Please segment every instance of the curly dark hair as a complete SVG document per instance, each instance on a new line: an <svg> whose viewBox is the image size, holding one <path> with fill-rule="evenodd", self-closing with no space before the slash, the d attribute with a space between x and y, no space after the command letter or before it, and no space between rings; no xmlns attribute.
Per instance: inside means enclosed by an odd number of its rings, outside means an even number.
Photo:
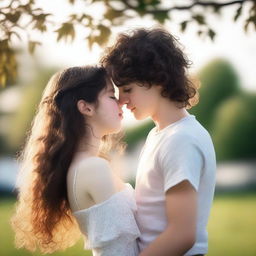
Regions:
<svg viewBox="0 0 256 256"><path fill-rule="evenodd" d="M118 36L117 41L114 46L107 49L106 53L101 60L102 65L106 68L114 83L119 87L135 82L143 86L151 87L153 85L161 85L163 89L161 93L163 97L169 97L170 100L180 103L180 107L191 107L191 100L197 93L196 87L188 77L185 70L192 64L187 58L179 47L179 43L177 39L164 29L160 28L155 28L153 29L137 29L130 32L132 33L123 33Z"/></svg>

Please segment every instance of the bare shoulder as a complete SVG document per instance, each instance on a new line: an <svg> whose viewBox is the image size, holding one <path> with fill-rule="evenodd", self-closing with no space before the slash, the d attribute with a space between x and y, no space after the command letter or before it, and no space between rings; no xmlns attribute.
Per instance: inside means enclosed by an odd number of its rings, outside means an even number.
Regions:
<svg viewBox="0 0 256 256"><path fill-rule="evenodd" d="M107 160L99 157L89 157L80 161L77 166L77 184L87 193L89 193L96 203L98 203L105 200L117 191L115 180L113 173L111 169L110 164Z"/></svg>
<svg viewBox="0 0 256 256"><path fill-rule="evenodd" d="M81 160L77 165L77 170L80 174L81 175L87 175L89 174L90 176L105 175L103 176L111 175L111 169L110 164L106 159L99 157L94 156L92 157L86 157L86 158Z"/></svg>
<svg viewBox="0 0 256 256"><path fill-rule="evenodd" d="M85 157L83 160L82 158L78 164L78 167L81 168L86 167L90 167L105 166L109 166L109 161L103 158L96 156L88 156L90 157Z"/></svg>

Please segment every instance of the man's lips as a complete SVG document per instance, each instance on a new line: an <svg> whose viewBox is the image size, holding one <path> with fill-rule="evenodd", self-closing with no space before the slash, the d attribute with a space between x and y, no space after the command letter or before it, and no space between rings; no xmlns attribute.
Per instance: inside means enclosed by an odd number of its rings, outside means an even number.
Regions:
<svg viewBox="0 0 256 256"><path fill-rule="evenodd" d="M135 110L135 106L134 108L130 109L131 113L132 112Z"/></svg>

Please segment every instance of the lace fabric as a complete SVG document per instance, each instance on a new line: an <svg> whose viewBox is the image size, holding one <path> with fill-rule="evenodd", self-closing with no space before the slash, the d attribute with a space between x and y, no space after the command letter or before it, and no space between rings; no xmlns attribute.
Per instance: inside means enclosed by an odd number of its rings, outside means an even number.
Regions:
<svg viewBox="0 0 256 256"><path fill-rule="evenodd" d="M116 256L114 255L133 256L138 255L138 249L136 239L141 235L134 217L137 209L134 195L134 191L131 185L127 183L126 188L119 192L118 192L105 201L89 208L73 212L73 214L77 220L81 231L86 236L85 249L89 249L93 250L93 255L102 256Z"/></svg>

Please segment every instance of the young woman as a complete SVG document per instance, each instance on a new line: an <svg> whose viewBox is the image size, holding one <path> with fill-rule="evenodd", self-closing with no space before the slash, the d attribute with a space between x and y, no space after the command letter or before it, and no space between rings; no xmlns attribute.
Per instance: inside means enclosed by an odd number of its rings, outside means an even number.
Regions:
<svg viewBox="0 0 256 256"><path fill-rule="evenodd" d="M51 78L45 90L26 145L22 157L22 166L18 176L18 202L15 214L12 219L12 225L16 235L16 245L34 251L37 247L44 253L51 253L57 250L62 250L75 244L79 238L82 232L85 238L85 249L93 249L93 255L125 255L134 256L138 254L136 240L140 234L134 218L136 207L132 187L128 184L124 184L111 170L109 162L105 156L107 147L110 151L110 135L120 131L122 115L122 111L114 95L114 88L107 76L104 68L98 67L72 67L56 74Z"/></svg>

